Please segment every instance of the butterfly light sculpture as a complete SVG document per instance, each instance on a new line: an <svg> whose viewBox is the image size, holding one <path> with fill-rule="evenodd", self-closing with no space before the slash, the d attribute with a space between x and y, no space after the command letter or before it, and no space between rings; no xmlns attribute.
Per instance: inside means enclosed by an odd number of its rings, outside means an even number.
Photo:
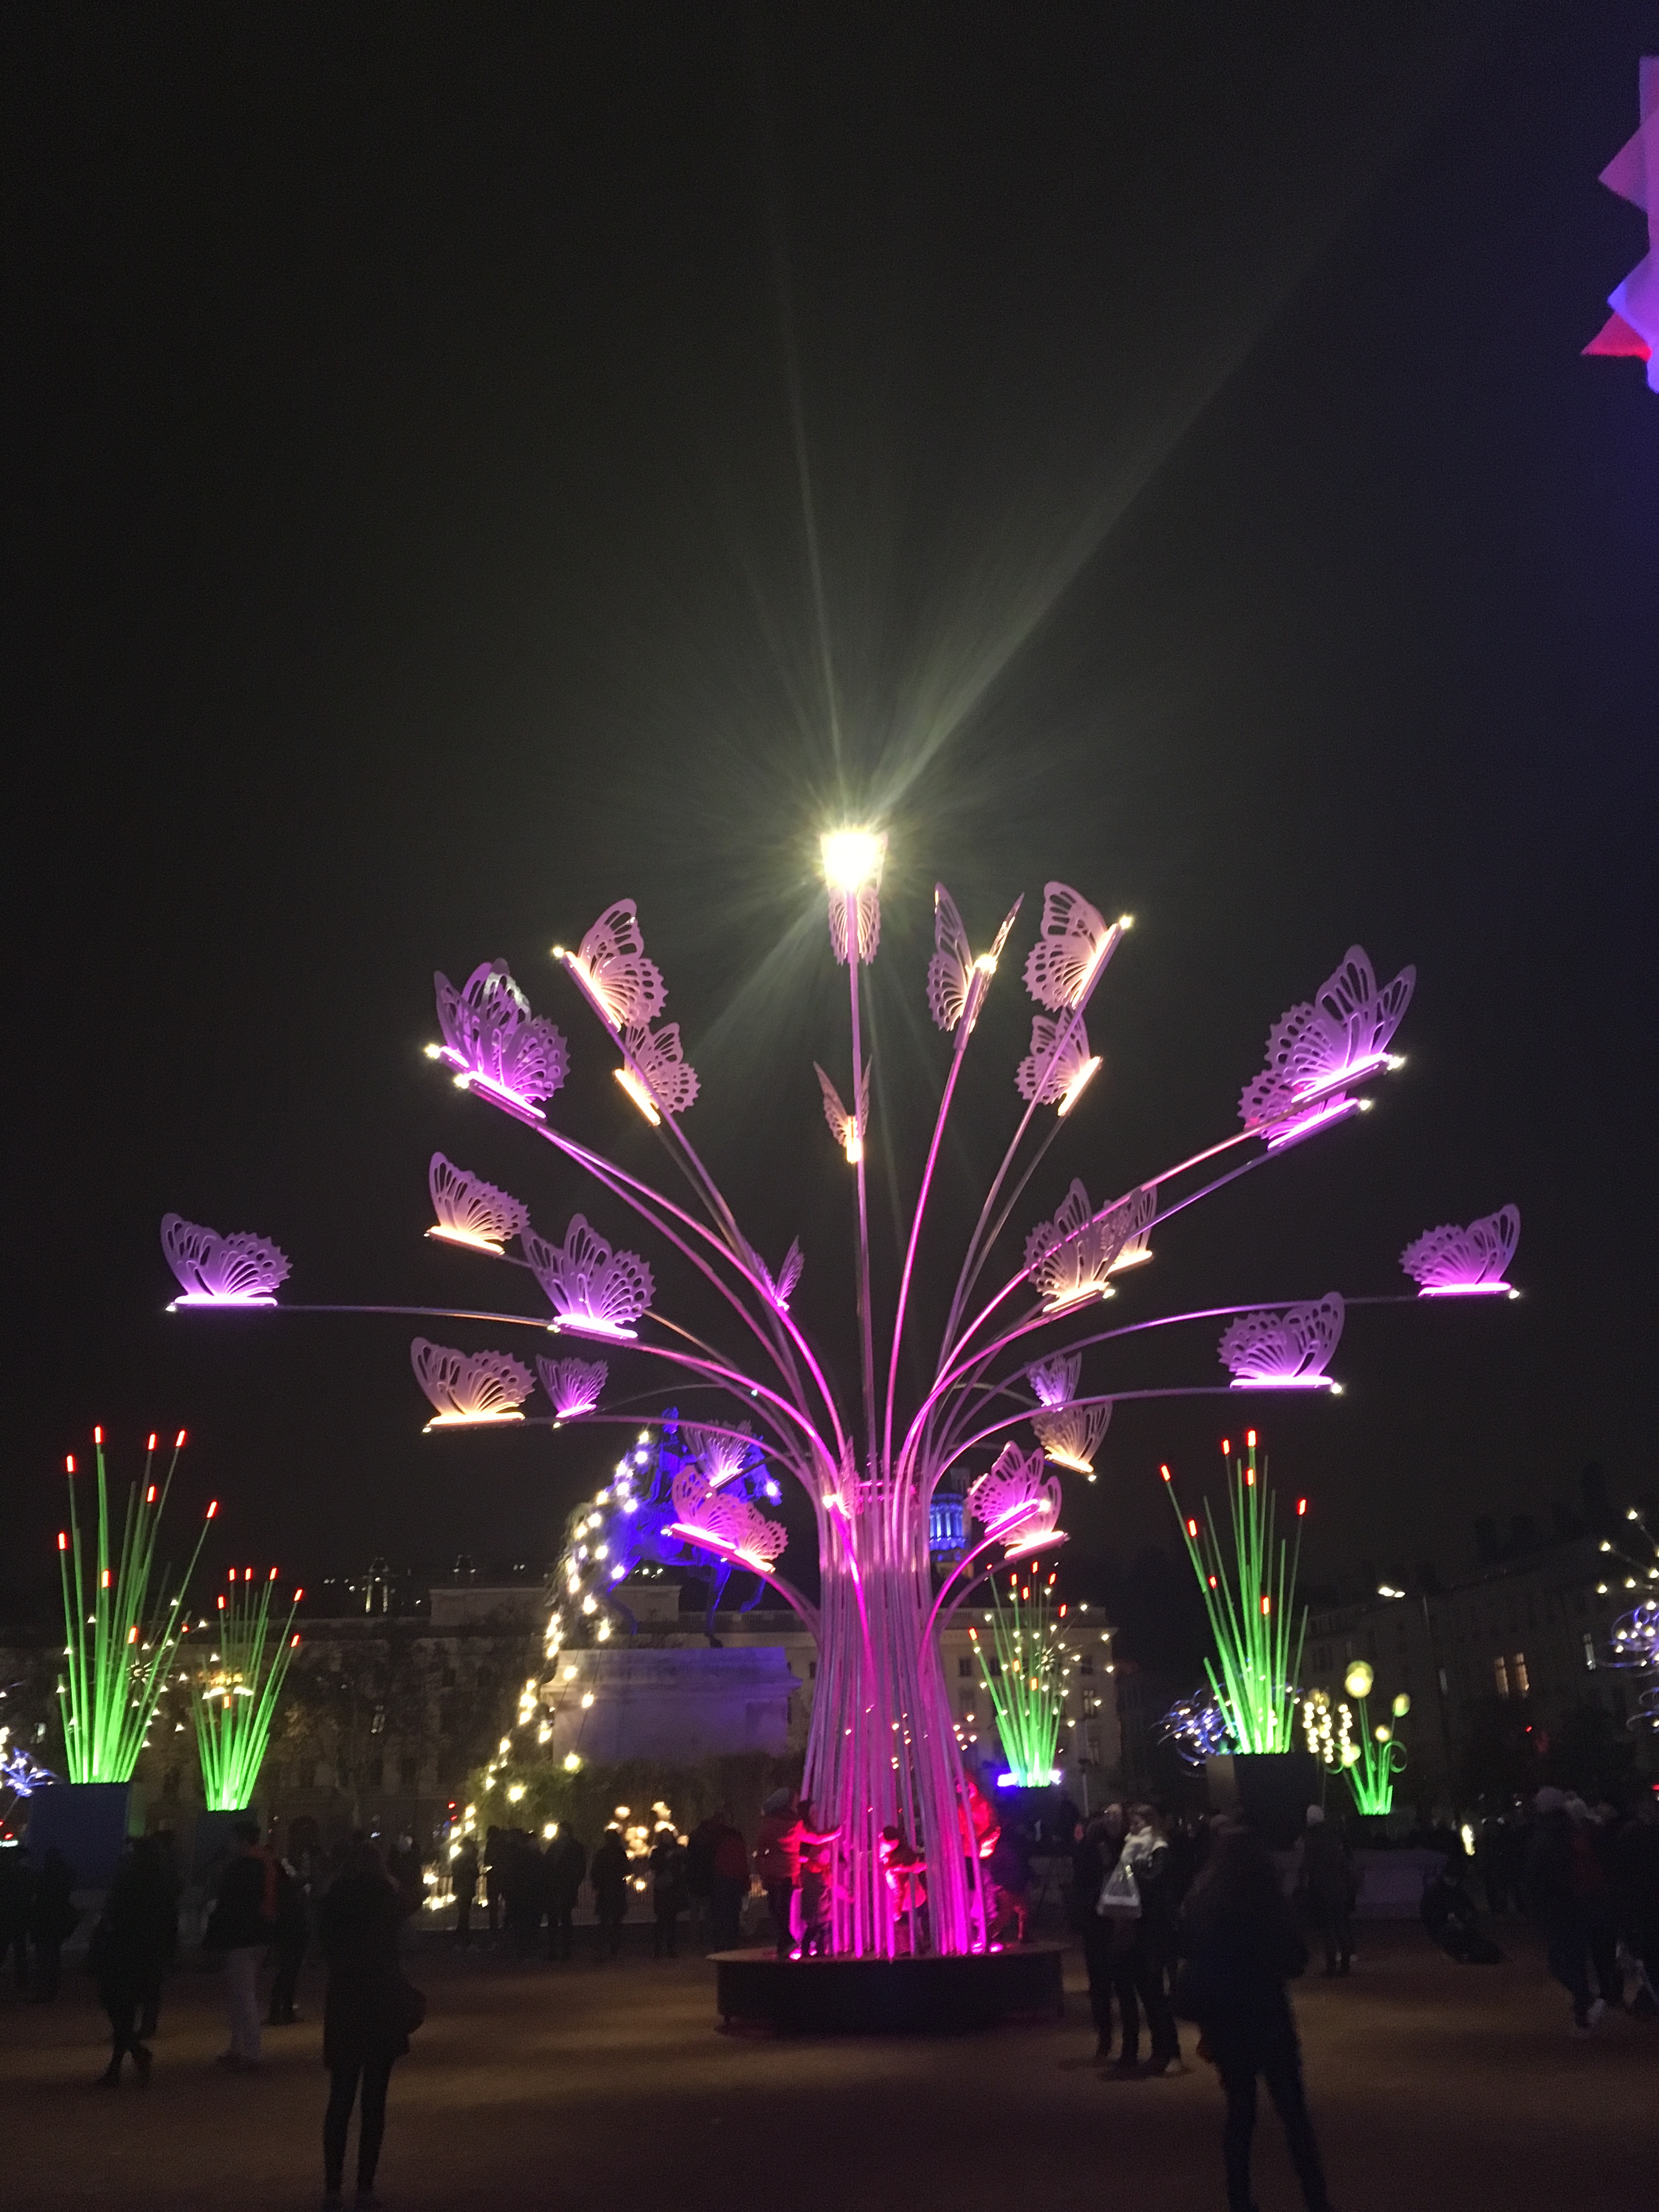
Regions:
<svg viewBox="0 0 1659 2212"><path fill-rule="evenodd" d="M1379 990L1368 955L1356 945L1322 987L1315 1000L1291 1007L1269 1031L1267 1065L1240 1095L1240 1115L1247 1131L1263 1133L1273 1148L1285 1146L1353 1111L1362 1103L1346 1097L1345 1089L1401 1063L1388 1051L1414 988L1415 968L1407 966L1384 988Z"/></svg>
<svg viewBox="0 0 1659 2212"><path fill-rule="evenodd" d="M1400 1259L1402 1268L1419 1286L1420 1297L1520 1296L1504 1279L1518 1243L1520 1220L1519 1209L1511 1204L1464 1227L1449 1224L1430 1230L1406 1248Z"/></svg>
<svg viewBox="0 0 1659 2212"><path fill-rule="evenodd" d="M579 1214L572 1216L562 1246L555 1246L530 1230L520 1240L528 1263L556 1312L555 1328L562 1331L632 1340L635 1334L634 1326L650 1303L653 1285L651 1268L638 1255L614 1248Z"/></svg>
<svg viewBox="0 0 1659 2212"><path fill-rule="evenodd" d="M164 1253L181 1289L169 1310L181 1306L274 1306L276 1291L291 1271L288 1258L270 1239L245 1231L223 1237L210 1228L185 1221L175 1213L165 1215L160 1230Z"/></svg>
<svg viewBox="0 0 1659 2212"><path fill-rule="evenodd" d="M511 1355L493 1350L468 1354L417 1337L411 1345L410 1358L416 1376L435 1411L425 1428L469 1426L523 1420L522 1406L534 1385L531 1370Z"/></svg>
<svg viewBox="0 0 1659 2212"><path fill-rule="evenodd" d="M832 833L823 845L830 951L847 981L851 1104L819 1069L825 1117L849 1165L854 1289L848 1335L828 1357L789 1309L802 1257L796 1242L774 1274L685 1131L695 1080L662 1014L666 992L630 899L616 901L562 963L614 1068L617 1051L658 1118L661 1154L684 1180L670 1194L652 1149L649 1171L592 1149L538 1113L568 1064L562 1036L534 1017L501 963L476 969L462 992L439 981L441 1048L473 1097L506 1111L667 1250L687 1314L657 1312L652 1267L573 1214L561 1243L538 1234L495 1188L441 1180L434 1203L487 1244L516 1240L562 1330L602 1339L630 1369L617 1403L601 1403L601 1362L540 1361L552 1419L626 1426L629 1438L613 1483L574 1518L546 1638L550 1667L570 1640L623 1629L629 1561L705 1562L715 1575L763 1571L814 1634L820 1658L803 1790L840 1835L831 1944L839 1955L892 1958L916 1943L911 1890L886 1881L875 1838L901 1831L927 1865L927 1933L939 1954L983 1951L990 1936L983 1869L958 1848L968 1790L936 1633L973 1586L985 1553L1021 1553L1061 1542L1060 1466L1087 1467L1111 1403L1145 1395L1127 1365L1148 1328L1195 1329L1215 1308L1144 1312L1107 1329L1100 1301L1115 1286L1139 1299L1158 1278L1133 1269L1154 1231L1346 1104L1351 1089L1393 1064L1389 1045L1410 993L1410 969L1381 991L1359 953L1273 1031L1267 1068L1247 1092L1244 1126L1169 1166L1149 1162L1099 1205L1080 1179L1045 1181L1047 1149L1079 1124L1055 1115L1092 1060L1091 1009L1126 929L1068 884L1049 883L1023 974L1037 1012L1013 1126L970 1233L956 1239L957 1210L930 1212L934 1180L960 1173L969 1150L945 1142L967 1049L993 1030L981 1015L1015 922L1002 900L991 952L975 957L956 900L935 893L933 951L917 993L948 1038L932 1137L888 1274L871 1269L869 970L879 947L885 838L858 828ZM1238 1385L1322 1389L1344 1309L1337 1298L1253 1308L1227 1330L1223 1354ZM530 1376L495 1356L428 1346L416 1364L441 1425L519 1413ZM799 1485L817 1534L821 1598L814 1606L778 1575L784 1524L766 1512L781 1476ZM696 1395L695 1425L650 1443L627 1407L653 1376ZM975 1470L975 1541L936 1564L929 1548L930 1509ZM1095 1345L1112 1386L1092 1404L1079 1399L1079 1353ZM534 1692L502 1758L532 1756L542 1711ZM459 1317L544 1332L547 1310ZM1012 1442L1035 1422L1039 1447Z"/></svg>
<svg viewBox="0 0 1659 2212"><path fill-rule="evenodd" d="M555 1360L538 1356L536 1364L547 1395L552 1405L556 1421L572 1419L595 1411L607 1380L607 1364L604 1361L587 1361L574 1357Z"/></svg>
<svg viewBox="0 0 1659 2212"><path fill-rule="evenodd" d="M1601 183L1646 213L1649 251L1644 258L1607 298L1613 313L1596 337L1583 349L1586 355L1631 357L1645 361L1648 387L1659 393L1659 56L1643 57L1638 66L1638 130L1600 173Z"/></svg>
<svg viewBox="0 0 1659 2212"><path fill-rule="evenodd" d="M427 1232L428 1237L468 1246L500 1257L506 1245L528 1225L529 1211L517 1200L471 1172L455 1167L440 1152L433 1153L429 1164L428 1186L436 1222Z"/></svg>
<svg viewBox="0 0 1659 2212"><path fill-rule="evenodd" d="M1346 1310L1340 1295L1333 1293L1316 1302L1294 1305L1279 1311L1257 1310L1243 1315L1231 1323L1220 1339L1219 1357L1232 1376L1232 1389L1314 1389L1339 1391L1341 1387L1324 1372L1342 1334Z"/></svg>
<svg viewBox="0 0 1659 2212"><path fill-rule="evenodd" d="M549 1021L532 1017L527 999L513 980L504 960L479 965L459 991L441 971L434 978L442 1044L428 1047L429 1056L447 1061L454 1070L457 1087L482 1089L494 1102L529 1120L542 1121L541 1103L562 1086L568 1066L568 1046L561 1032Z"/></svg>

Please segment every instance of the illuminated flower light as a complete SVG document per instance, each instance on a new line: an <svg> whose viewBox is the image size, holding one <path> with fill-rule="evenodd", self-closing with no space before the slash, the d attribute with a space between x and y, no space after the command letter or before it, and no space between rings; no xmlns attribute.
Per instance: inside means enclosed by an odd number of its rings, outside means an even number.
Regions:
<svg viewBox="0 0 1659 2212"><path fill-rule="evenodd" d="M1040 935L1027 958L1024 978L1030 995L1054 1014L1076 1009L1103 963L1109 957L1127 923L1122 921L1109 927L1101 914L1075 890L1057 881L1045 884L1043 915Z"/></svg>
<svg viewBox="0 0 1659 2212"><path fill-rule="evenodd" d="M612 1032L645 1028L660 1012L667 994L660 969L645 956L635 901L624 898L610 907L586 934L574 955L556 945L552 950Z"/></svg>
<svg viewBox="0 0 1659 2212"><path fill-rule="evenodd" d="M462 1089L479 1089L495 1103L526 1118L544 1121L539 1104L562 1087L568 1068L568 1052L563 1036L550 1021L532 1017L528 1000L512 978L504 960L479 965L459 991L440 971L434 977L437 1012L444 1042L428 1050L458 1071L453 1080Z"/></svg>
<svg viewBox="0 0 1659 2212"><path fill-rule="evenodd" d="M1449 1224L1430 1230L1401 1253L1401 1267L1419 1285L1419 1294L1427 1297L1519 1295L1504 1278L1518 1243L1520 1220L1518 1209L1511 1204L1464 1227Z"/></svg>
<svg viewBox="0 0 1659 2212"><path fill-rule="evenodd" d="M252 1568L233 1569L228 1574L231 1594L219 1595L214 1636L221 1649L191 1677L191 1698L206 1804L210 1810L237 1811L250 1807L264 1759L286 1675L300 1639L292 1625L303 1591L296 1588L285 1620L272 1636L271 1601L276 1595L276 1568L254 1584Z"/></svg>
<svg viewBox="0 0 1659 2212"><path fill-rule="evenodd" d="M573 1419L594 1411L607 1379L607 1364L603 1361L585 1361L576 1358L557 1360L538 1357L537 1368L557 1420Z"/></svg>
<svg viewBox="0 0 1659 2212"><path fill-rule="evenodd" d="M1085 1187L1076 1179L1053 1218L1039 1223L1028 1237L1024 1256L1026 1272L1047 1312L1055 1311L1090 1297L1112 1295L1108 1278L1121 1250L1133 1237L1146 1233L1156 1209L1156 1189L1152 1185L1137 1190L1096 1218Z"/></svg>
<svg viewBox="0 0 1659 2212"><path fill-rule="evenodd" d="M632 1064L616 1070L616 1079L653 1127L659 1125L662 1112L676 1116L685 1111L696 1097L700 1082L695 1070L684 1059L678 1024L670 1022L653 1031L643 1026L628 1028L623 1040Z"/></svg>
<svg viewBox="0 0 1659 2212"><path fill-rule="evenodd" d="M426 1429L522 1420L521 1407L534 1384L531 1370L510 1354L488 1350L469 1354L418 1338L410 1346L411 1364L417 1380L435 1410Z"/></svg>
<svg viewBox="0 0 1659 2212"><path fill-rule="evenodd" d="M1600 173L1600 180L1616 194L1647 212L1649 251L1644 258L1608 297L1612 316L1583 350L1586 355L1632 357L1646 362L1649 388L1659 393L1659 57L1645 57L1638 64L1638 102L1641 121L1636 133Z"/></svg>
<svg viewBox="0 0 1659 2212"><path fill-rule="evenodd" d="M1062 1498L1059 1480L1044 1475L1045 1457L1041 1450L1025 1455L1012 1442L1005 1446L994 1465L969 1486L964 1497L967 1511L983 1526L987 1535L1004 1540L1009 1559L1067 1540L1057 1524Z"/></svg>
<svg viewBox="0 0 1659 2212"><path fill-rule="evenodd" d="M1312 1001L1291 1007L1269 1031L1266 1067L1241 1093L1240 1113L1245 1129L1264 1133L1271 1147L1279 1148L1355 1109L1360 1102L1341 1096L1344 1086L1401 1063L1387 1050L1413 996L1416 969L1408 965L1382 991L1364 948L1352 946Z"/></svg>
<svg viewBox="0 0 1659 2212"><path fill-rule="evenodd" d="M1340 1295L1333 1292L1317 1303L1291 1306L1280 1311L1255 1311L1237 1317L1222 1334L1218 1348L1221 1362L1232 1372L1232 1388L1243 1389L1341 1389L1324 1371L1341 1335L1346 1310Z"/></svg>
<svg viewBox="0 0 1659 2212"><path fill-rule="evenodd" d="M944 884L935 884L935 951L927 969L927 987L929 1012L937 1027L947 1032L972 1032L984 995L1024 900L1018 898L1000 926L989 952L975 958L971 953L957 908Z"/></svg>
<svg viewBox="0 0 1659 2212"><path fill-rule="evenodd" d="M861 829L845 829L825 834L820 842L826 886L830 933L833 954L838 964L846 965L848 955L848 903L856 905L857 963L869 965L878 949L880 925L879 890L888 841L885 834Z"/></svg>
<svg viewBox="0 0 1659 2212"><path fill-rule="evenodd" d="M1102 1064L1099 1056L1090 1054L1087 1032L1081 1017L1073 1015L1059 1021L1041 1016L1033 1018L1030 1051L1017 1070L1016 1082L1020 1096L1038 1104L1057 1104L1060 1118L1067 1115Z"/></svg>
<svg viewBox="0 0 1659 2212"><path fill-rule="evenodd" d="M761 1574L770 1574L787 1546L788 1534L782 1524L768 1517L745 1498L715 1490L699 1464L689 1462L673 1479L672 1494L676 1516L668 1531L690 1543L709 1548Z"/></svg>
<svg viewBox="0 0 1659 2212"><path fill-rule="evenodd" d="M437 1223L426 1232L429 1237L464 1244L499 1256L506 1243L528 1226L528 1211L519 1200L471 1172L453 1166L440 1152L432 1154L428 1182Z"/></svg>
<svg viewBox="0 0 1659 2212"><path fill-rule="evenodd" d="M291 1272L287 1256L270 1239L245 1231L224 1237L211 1229L186 1222L175 1213L168 1213L161 1223L161 1240L167 1261L182 1289L170 1307L201 1305L274 1305L276 1290Z"/></svg>
<svg viewBox="0 0 1659 2212"><path fill-rule="evenodd" d="M866 1061L859 1087L859 1103L856 1121L844 1106L833 1082L820 1065L813 1063L820 1083L826 1120L837 1144L842 1147L849 1164L857 1165L861 1158L869 1113L869 1065Z"/></svg>
<svg viewBox="0 0 1659 2212"><path fill-rule="evenodd" d="M563 1247L555 1247L528 1230L521 1238L521 1249L556 1313L556 1330L631 1340L636 1333L632 1325L647 1308L654 1285L650 1267L638 1254L614 1249L577 1213L571 1218Z"/></svg>

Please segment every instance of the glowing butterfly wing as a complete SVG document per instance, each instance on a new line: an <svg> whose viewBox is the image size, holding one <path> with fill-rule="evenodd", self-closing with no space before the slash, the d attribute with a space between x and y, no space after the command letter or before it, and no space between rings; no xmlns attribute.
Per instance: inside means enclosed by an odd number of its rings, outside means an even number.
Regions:
<svg viewBox="0 0 1659 2212"><path fill-rule="evenodd" d="M590 991L613 1029L646 1026L659 1013L665 1000L665 987L659 968L645 957L635 901L624 898L606 909L584 937L574 960Z"/></svg>
<svg viewBox="0 0 1659 2212"><path fill-rule="evenodd" d="M1046 885L1042 932L1027 960L1024 981L1031 996L1054 1013L1076 1006L1107 947L1111 931L1101 914L1075 890L1053 881Z"/></svg>
<svg viewBox="0 0 1659 2212"><path fill-rule="evenodd" d="M848 1139L854 1133L853 1120L844 1106L834 1083L819 1064L813 1063L820 1084L826 1121L837 1144L844 1148Z"/></svg>
<svg viewBox="0 0 1659 2212"><path fill-rule="evenodd" d="M804 1255L798 1237L793 1241L785 1255L772 1285L775 1302L781 1307L787 1307L791 1295L799 1280L804 1268Z"/></svg>
<svg viewBox="0 0 1659 2212"><path fill-rule="evenodd" d="M957 906L944 884L935 884L935 951L927 969L927 994L930 1013L937 1027L946 1032L954 1032L966 1010L973 960Z"/></svg>
<svg viewBox="0 0 1659 2212"><path fill-rule="evenodd" d="M654 1031L642 1028L630 1028L625 1032L628 1049L660 1109L672 1115L680 1115L696 1099L700 1081L694 1068L684 1060L678 1023L663 1024Z"/></svg>
<svg viewBox="0 0 1659 2212"><path fill-rule="evenodd" d="M1072 1015L1064 1023L1040 1016L1033 1018L1030 1052L1017 1070L1016 1083L1021 1097L1042 1105L1060 1103L1086 1066L1091 1056L1086 1029L1081 1018ZM1057 1038L1063 1041L1056 1051Z"/></svg>

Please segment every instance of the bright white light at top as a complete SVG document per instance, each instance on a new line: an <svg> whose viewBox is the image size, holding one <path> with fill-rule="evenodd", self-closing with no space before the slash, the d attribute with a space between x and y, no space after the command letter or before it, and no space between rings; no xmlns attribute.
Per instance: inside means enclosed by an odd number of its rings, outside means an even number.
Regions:
<svg viewBox="0 0 1659 2212"><path fill-rule="evenodd" d="M846 828L822 835L821 848L825 881L830 889L854 893L878 873L884 851L885 838L866 829Z"/></svg>

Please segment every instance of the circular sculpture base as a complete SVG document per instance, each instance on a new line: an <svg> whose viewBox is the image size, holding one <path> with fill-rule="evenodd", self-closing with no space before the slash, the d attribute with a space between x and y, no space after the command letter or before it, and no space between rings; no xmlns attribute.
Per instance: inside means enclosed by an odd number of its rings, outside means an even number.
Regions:
<svg viewBox="0 0 1659 2212"><path fill-rule="evenodd" d="M978 1955L915 1958L778 1960L771 1951L744 1950L713 1954L717 1971L717 2008L727 2027L766 2027L786 2033L939 2033L989 2027L1008 2021L1060 2017L1063 2014L1061 1946L1036 1944Z"/></svg>

